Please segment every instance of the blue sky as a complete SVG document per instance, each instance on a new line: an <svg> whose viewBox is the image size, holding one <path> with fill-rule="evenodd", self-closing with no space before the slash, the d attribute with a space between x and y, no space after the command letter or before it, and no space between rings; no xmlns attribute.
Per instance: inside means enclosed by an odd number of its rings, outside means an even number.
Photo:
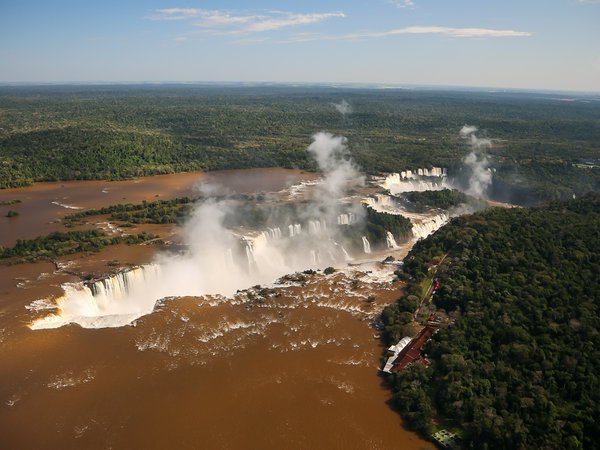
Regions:
<svg viewBox="0 0 600 450"><path fill-rule="evenodd" d="M474 86L592 91L600 92L600 0L477 0L373 0L360 2L331 0L313 1L125 1L0 0L0 82L244 81L366 83Z"/></svg>

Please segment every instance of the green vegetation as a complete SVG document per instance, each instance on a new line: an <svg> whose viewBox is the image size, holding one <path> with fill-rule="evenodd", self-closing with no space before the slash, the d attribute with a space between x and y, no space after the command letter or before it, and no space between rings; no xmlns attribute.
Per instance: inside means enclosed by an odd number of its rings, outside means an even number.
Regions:
<svg viewBox="0 0 600 450"><path fill-rule="evenodd" d="M13 210L9 210L6 214L6 217L10 218L18 216L19 214L18 212Z"/></svg>
<svg viewBox="0 0 600 450"><path fill-rule="evenodd" d="M394 340L398 337L403 314L411 314L418 299L416 287L431 274L430 267L447 255L437 271L442 286L434 296L435 306L454 319L454 323L439 330L425 349L431 361L430 367L412 366L391 378L395 403L409 423L418 430L428 433L433 429L433 418L458 427L466 447L520 449L534 448L563 449L597 448L600 436L600 195L595 194L577 200L529 209L493 209L456 219L425 240L418 242L406 259L400 276L410 284L407 295L383 313L387 339Z"/></svg>
<svg viewBox="0 0 600 450"><path fill-rule="evenodd" d="M409 202L407 206L412 210L416 212L422 212L427 211L433 208L448 210L453 207L457 207L462 204L469 204L481 209L486 206L484 202L477 199L457 190L444 189L437 191L427 191L419 192L417 191L401 194L401 198L405 199Z"/></svg>
<svg viewBox="0 0 600 450"><path fill-rule="evenodd" d="M100 230L81 230L83 231L55 232L43 237L39 237L31 240L18 240L15 246L11 248L4 248L0 247L0 259L15 258L16 262L30 262L45 258L50 258L82 252L98 252L106 246L123 243L132 244L136 244L153 239L157 237L143 232L136 235L114 237L110 237Z"/></svg>
<svg viewBox="0 0 600 450"><path fill-rule="evenodd" d="M63 218L63 223L69 227L79 223L87 217L110 214L110 220L124 222L127 224L138 224L151 223L156 224L181 223L189 212L193 200L188 197L181 197L170 200L161 200L150 202L145 201L140 204L119 204L97 209L91 209L68 215Z"/></svg>
<svg viewBox="0 0 600 450"><path fill-rule="evenodd" d="M289 203L285 204L266 202L262 195L254 196L238 196L235 196L235 207L228 211L224 218L224 225L229 228L244 227L259 230L278 226L280 227L295 223L299 223L304 221L301 217L305 208L305 204L299 203Z"/></svg>
<svg viewBox="0 0 600 450"><path fill-rule="evenodd" d="M386 243L386 232L388 231L392 233L396 239L406 238L411 235L412 223L405 216L382 213L378 212L370 208L363 206L366 213L366 235L370 242L381 243Z"/></svg>
<svg viewBox="0 0 600 450"><path fill-rule="evenodd" d="M7 206L16 204L21 203L21 200L15 199L11 200L0 201L0 206Z"/></svg>
<svg viewBox="0 0 600 450"><path fill-rule="evenodd" d="M560 102L552 95L503 93L395 90L341 89L313 87L99 86L47 86L43 87L0 87L0 187L24 186L35 181L78 179L121 179L145 175L186 171L278 166L316 169L306 150L311 134L324 129L348 137L352 156L367 173L386 172L433 165L449 167L451 173L458 174L462 159L468 150L457 134L464 124L478 125L483 134L495 139L490 154L498 184L493 186L494 195L521 198L528 192L532 198L565 198L600 189L600 168L581 168L579 160L596 158L600 152L600 104L595 97L588 102ZM343 100L350 102L355 112L344 120L331 104Z"/></svg>

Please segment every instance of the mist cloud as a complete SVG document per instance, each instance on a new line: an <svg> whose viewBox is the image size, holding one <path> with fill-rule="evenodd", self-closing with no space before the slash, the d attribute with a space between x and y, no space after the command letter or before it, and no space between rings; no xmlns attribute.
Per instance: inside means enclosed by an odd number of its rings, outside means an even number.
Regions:
<svg viewBox="0 0 600 450"><path fill-rule="evenodd" d="M464 164L471 169L471 175L469 179L469 185L467 193L476 197L483 198L487 198L487 191L492 181L492 173L489 168L490 164L486 151L491 147L491 140L483 138L479 138L476 134L478 130L477 126L464 125L459 132L460 137L467 140L472 151L463 159Z"/></svg>
<svg viewBox="0 0 600 450"><path fill-rule="evenodd" d="M352 107L346 100L343 100L339 103L332 103L336 110L345 117L353 112Z"/></svg>

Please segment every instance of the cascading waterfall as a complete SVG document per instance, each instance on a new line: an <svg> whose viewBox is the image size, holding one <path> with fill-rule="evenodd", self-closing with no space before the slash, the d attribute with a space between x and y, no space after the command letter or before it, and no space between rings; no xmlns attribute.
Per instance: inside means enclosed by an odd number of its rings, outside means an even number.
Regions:
<svg viewBox="0 0 600 450"><path fill-rule="evenodd" d="M318 254L315 250L311 250L310 252L313 264L315 265L318 264L319 260L319 258Z"/></svg>
<svg viewBox="0 0 600 450"><path fill-rule="evenodd" d="M290 224L289 226L288 224L288 229L289 237L292 237L300 235L302 233L302 229L301 224Z"/></svg>
<svg viewBox="0 0 600 450"><path fill-rule="evenodd" d="M398 246L392 233L388 231L386 231L386 239L387 247L391 249L396 249L399 247Z"/></svg>
<svg viewBox="0 0 600 450"><path fill-rule="evenodd" d="M381 212L386 212L386 213L394 211L397 209L397 205L395 201L391 196L383 194L375 194L375 197L367 197L362 200L362 203L366 205L376 211Z"/></svg>
<svg viewBox="0 0 600 450"><path fill-rule="evenodd" d="M346 261L350 261L351 259L350 255L348 253L344 247L342 246L341 245L341 249L344 256L344 258Z"/></svg>
<svg viewBox="0 0 600 450"><path fill-rule="evenodd" d="M241 236L247 259L246 269L252 274L258 274L261 270L261 265L274 262L270 256L274 254L280 259L280 266L297 267L303 269L308 266L315 267L326 264L335 264L341 261L348 261L352 259L343 247L331 239L331 231L335 234L335 230L329 228L325 220L311 220L307 222L309 233L302 236L302 226L298 224L290 224L287 229L289 237L283 238L280 228L270 228L253 236ZM304 245L292 252L287 251L290 245L294 246L293 242L298 238L303 239ZM356 220L354 214L350 213L347 216L349 222Z"/></svg>
<svg viewBox="0 0 600 450"><path fill-rule="evenodd" d="M71 323L76 323L86 328L120 327L131 323L140 317L152 312L157 301L166 297L211 294L231 295L239 289L258 284L268 283L288 273L300 270L338 264L352 259L344 247L334 240L338 227L328 227L326 221L313 220L307 224L312 233L301 234L301 224L291 224L292 237L283 237L280 227L272 227L251 236L240 236L227 231L224 236L202 241L200 246L180 255L163 255L157 264L146 265L122 272L91 284L75 283L63 285L64 295L55 301L60 313L41 318L30 325L32 329L55 328ZM362 236L363 248L366 254L371 253L371 246L366 236ZM349 222L353 219L348 215Z"/></svg>
<svg viewBox="0 0 600 450"><path fill-rule="evenodd" d="M370 254L371 252L371 247L369 242L366 236L362 236L363 248L364 253L366 254Z"/></svg>
<svg viewBox="0 0 600 450"><path fill-rule="evenodd" d="M225 255L225 263L228 268L232 268L234 267L233 250L230 248L228 248Z"/></svg>
<svg viewBox="0 0 600 450"><path fill-rule="evenodd" d="M351 213L346 213L338 215L337 220L337 224L340 225L350 225L356 223L356 218L355 214Z"/></svg>
<svg viewBox="0 0 600 450"><path fill-rule="evenodd" d="M414 237L419 239L424 238L438 229L442 226L449 221L450 218L447 214L443 213L432 217L424 219L419 223L413 223L412 232Z"/></svg>
<svg viewBox="0 0 600 450"><path fill-rule="evenodd" d="M282 237L282 233L280 228L278 227L274 227L276 228L267 228L268 238L273 239L277 239Z"/></svg>
<svg viewBox="0 0 600 450"><path fill-rule="evenodd" d="M390 185L388 189L393 195L401 193L415 191L422 192L427 191L449 189L450 187L444 177L440 181L430 181L419 179L412 179L404 181L401 181L398 183Z"/></svg>
<svg viewBox="0 0 600 450"><path fill-rule="evenodd" d="M317 235L322 233L326 231L327 229L327 224L325 221L321 220L309 220L308 225L309 234L313 235Z"/></svg>
<svg viewBox="0 0 600 450"><path fill-rule="evenodd" d="M64 295L55 301L61 313L47 316L31 325L32 329L55 328L75 321L85 328L95 328L107 326L124 326L141 316L152 312L157 298L148 294L152 291L162 271L158 264L150 264L128 270L90 284L78 283L68 283L63 285Z"/></svg>
<svg viewBox="0 0 600 450"><path fill-rule="evenodd" d="M390 174L383 179L381 186L390 191L393 195L406 192L417 191L421 192L431 190L440 190L450 188L447 182L446 172L445 168L434 167L430 169L424 168L420 168L415 171L408 170Z"/></svg>

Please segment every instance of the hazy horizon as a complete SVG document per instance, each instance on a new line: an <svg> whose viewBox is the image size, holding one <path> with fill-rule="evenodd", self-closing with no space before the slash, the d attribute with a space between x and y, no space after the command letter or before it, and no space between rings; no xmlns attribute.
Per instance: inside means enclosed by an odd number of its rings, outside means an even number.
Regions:
<svg viewBox="0 0 600 450"><path fill-rule="evenodd" d="M115 81L92 80L88 81L0 81L0 87L71 87L86 86L90 87L101 86L127 86L150 87L154 86L201 87L276 87L293 88L312 87L336 89L358 90L362 89L369 90L443 91L477 93L494 93L551 94L585 95L600 96L600 91L565 89L547 89L531 87L515 88L495 86L455 85L433 84L426 85L405 83L345 82L324 81L320 82L286 81L218 81L210 80L184 81L162 80L153 81L145 80L131 80Z"/></svg>

